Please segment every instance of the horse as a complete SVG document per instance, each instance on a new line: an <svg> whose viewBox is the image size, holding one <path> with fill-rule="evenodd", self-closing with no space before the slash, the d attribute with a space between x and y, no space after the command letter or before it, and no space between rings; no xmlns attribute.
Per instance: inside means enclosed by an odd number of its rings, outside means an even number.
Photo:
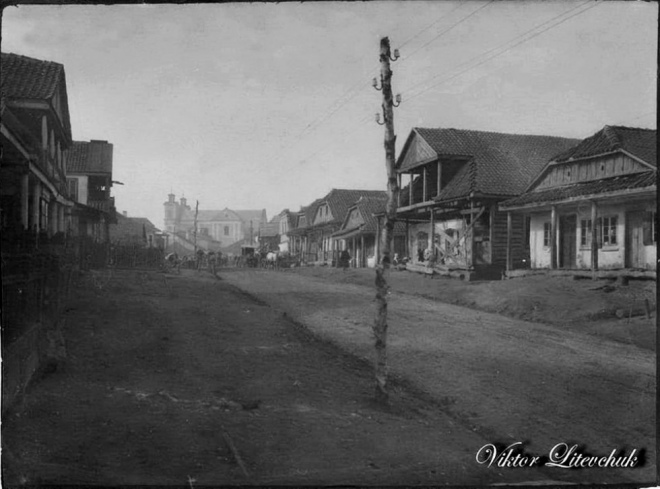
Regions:
<svg viewBox="0 0 660 489"><path fill-rule="evenodd" d="M270 269L275 269L279 268L279 256L278 252L275 252L271 251L266 254L265 263L265 268Z"/></svg>

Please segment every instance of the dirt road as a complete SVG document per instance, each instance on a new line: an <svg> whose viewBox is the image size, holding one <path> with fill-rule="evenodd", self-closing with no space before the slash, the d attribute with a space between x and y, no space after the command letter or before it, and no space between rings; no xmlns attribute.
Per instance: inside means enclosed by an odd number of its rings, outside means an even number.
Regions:
<svg viewBox="0 0 660 489"><path fill-rule="evenodd" d="M472 449L487 442L432 404L403 389L395 389L390 409L373 406L370 366L313 337L267 305L253 300L224 281L217 281L209 275L189 272L177 276L138 272L117 272L114 276L84 281L76 292L77 298L69 306L64 332L67 342L68 359L58 370L34 382L23 401L8 412L3 421L3 481L6 488L32 484L217 486L231 484L484 484L494 482L536 480L545 476L523 471L509 472L477 466Z"/></svg>
<svg viewBox="0 0 660 489"><path fill-rule="evenodd" d="M442 403L446 412L458 422L474 430L487 440L507 445L517 441L525 442L526 451L539 455L547 454L558 443L579 444L583 453L591 455L609 455L613 449L643 451L645 464L633 470L582 469L578 471L555 469L564 480L586 482L653 481L655 476L655 352L631 344L625 344L555 326L526 322L393 292L390 297L389 360L393 374ZM303 324L320 337L331 341L359 357L372 357L371 326L374 315L373 290L367 287L338 283L284 271L233 271L223 273L224 280L259 298ZM475 454L479 446L467 444L467 449Z"/></svg>

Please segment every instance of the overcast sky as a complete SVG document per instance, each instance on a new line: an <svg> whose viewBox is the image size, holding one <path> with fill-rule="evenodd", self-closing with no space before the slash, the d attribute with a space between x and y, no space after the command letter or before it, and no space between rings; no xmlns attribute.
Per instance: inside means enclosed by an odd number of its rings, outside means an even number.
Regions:
<svg viewBox="0 0 660 489"><path fill-rule="evenodd" d="M656 128L657 3L639 2L480 2L393 2L115 6L23 6L6 8L3 15L2 50L64 64L74 140L106 139L114 145L114 179L126 183L113 188L117 208L134 216L148 217L158 228L163 226L163 204L170 190L200 204L200 209L267 209L269 219L285 207L295 211L334 188L385 189L383 129L374 122L374 113L380 111L381 93L372 88L370 79L378 74L379 38L389 35L393 48L400 48L401 58L393 64L393 91L402 93L403 103L395 111L397 155L412 127L441 127L584 138L608 124Z"/></svg>

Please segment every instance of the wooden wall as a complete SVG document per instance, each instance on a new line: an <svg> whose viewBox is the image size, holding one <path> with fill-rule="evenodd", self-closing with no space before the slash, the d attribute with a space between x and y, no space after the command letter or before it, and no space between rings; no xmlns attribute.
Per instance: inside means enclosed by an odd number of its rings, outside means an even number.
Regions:
<svg viewBox="0 0 660 489"><path fill-rule="evenodd" d="M535 188L540 189L599 179L626 174L637 173L641 171L647 171L650 169L640 163L624 154L618 154L603 158L597 158L591 160L560 164L551 168L543 179Z"/></svg>

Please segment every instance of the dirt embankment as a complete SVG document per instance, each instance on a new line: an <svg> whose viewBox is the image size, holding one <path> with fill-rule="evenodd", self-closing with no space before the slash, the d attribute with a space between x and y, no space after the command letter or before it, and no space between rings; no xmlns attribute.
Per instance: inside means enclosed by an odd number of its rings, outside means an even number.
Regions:
<svg viewBox="0 0 660 489"><path fill-rule="evenodd" d="M653 479L655 472L655 364L654 339L643 349L634 342L613 341L565 324L557 325L527 322L396 291L394 287L389 300L389 324L388 355L392 374L435 399L449 415L491 441L506 444L523 440L531 451L546 453L557 443L579 443L593 454L609 454L613 449L634 448L646 451L646 465L633 471L555 470L553 476L576 482L644 481ZM374 288L297 273L253 270L224 272L224 279L289 315L319 336L362 358L371 358L373 350L371 327L374 317ZM655 322L645 320L628 323L649 339L655 336ZM475 454L479 447L470 447Z"/></svg>
<svg viewBox="0 0 660 489"><path fill-rule="evenodd" d="M584 331L594 335L623 342L631 342L643 348L655 350L655 335L649 335L649 329L639 325L656 320L656 282L647 280L631 280L625 285L612 280L573 280L567 277L550 277L534 276L502 281L487 281L469 282L443 277L430 278L413 272L392 270L388 280L392 291L502 315L516 319L560 326L575 331ZM312 277L339 283L359 285L373 288L374 274L373 269L350 269L346 271L327 267L304 267L285 271L307 277ZM647 304L652 318L647 320Z"/></svg>

